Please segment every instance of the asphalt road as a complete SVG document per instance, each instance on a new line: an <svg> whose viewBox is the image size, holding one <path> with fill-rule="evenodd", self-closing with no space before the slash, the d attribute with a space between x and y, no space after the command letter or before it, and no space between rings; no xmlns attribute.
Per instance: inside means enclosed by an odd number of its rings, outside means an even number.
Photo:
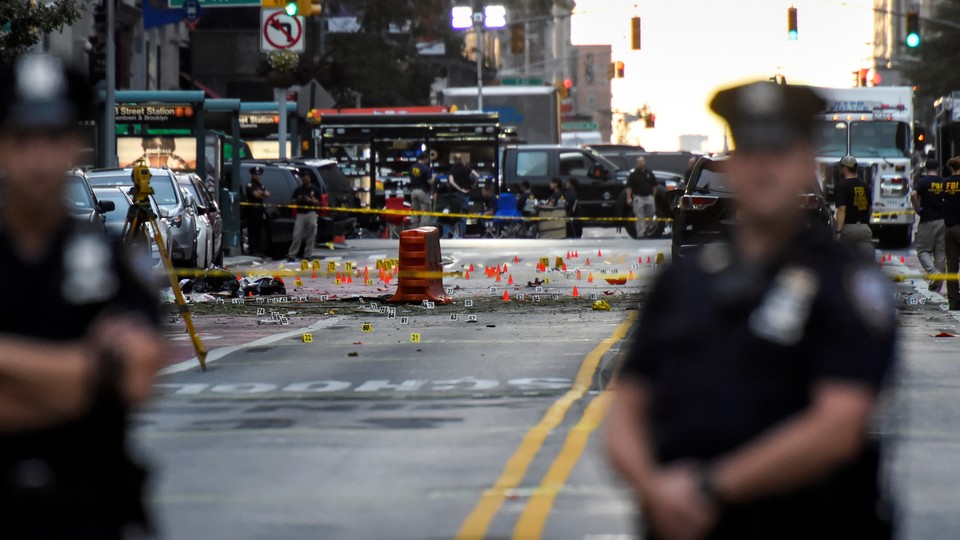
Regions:
<svg viewBox="0 0 960 540"><path fill-rule="evenodd" d="M475 265L474 279L448 279L456 303L431 310L418 306L399 307L395 319L369 308L377 289L333 285L327 276L308 281L292 294L330 293L345 299L363 293L365 301L332 301L318 307L265 305L290 314L290 325L250 324L258 305L208 307L197 323L209 338L218 338L216 328L246 320L245 330L207 342L212 349L208 372L202 373L188 360L172 363L158 382L158 398L137 418L136 443L155 466L152 502L165 538L333 539L540 538L609 540L635 537L633 505L606 465L598 438L609 397L601 392L654 268L646 260L670 249L665 241L635 241L614 237L611 230L589 230L580 241L448 241L442 245L451 270ZM957 320L940 309L938 297L921 292L922 283L900 283L904 375L876 429L891 440L894 477L904 513L902 539L960 536L955 515L960 468L956 462L958 401L951 393L959 376L955 342L931 337L941 330L956 332ZM321 258L363 266L393 255L396 242L357 241L350 249L318 254ZM564 256L578 250L566 273L538 274L532 266L542 257ZM484 276L480 268L507 263L515 286ZM622 287L604 283L602 272L637 274ZM547 278L540 303L525 282ZM591 293L611 303L610 311L594 311ZM887 264L889 273L911 273L904 265ZM248 266L273 272L282 266L275 263ZM505 288L512 296L508 304L499 298Z"/></svg>

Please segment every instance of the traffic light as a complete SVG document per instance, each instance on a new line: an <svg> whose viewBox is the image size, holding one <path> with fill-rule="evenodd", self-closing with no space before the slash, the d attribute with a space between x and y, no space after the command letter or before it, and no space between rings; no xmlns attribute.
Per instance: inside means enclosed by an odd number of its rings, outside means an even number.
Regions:
<svg viewBox="0 0 960 540"><path fill-rule="evenodd" d="M631 20L631 46L632 50L641 50L641 17L633 17Z"/></svg>
<svg viewBox="0 0 960 540"><path fill-rule="evenodd" d="M615 72L616 70L616 78L624 78L625 74L625 65L623 61L619 61L615 62L616 67Z"/></svg>
<svg viewBox="0 0 960 540"><path fill-rule="evenodd" d="M320 15L322 11L322 5L317 0L296 0L297 10L296 15L306 17Z"/></svg>
<svg viewBox="0 0 960 540"><path fill-rule="evenodd" d="M920 19L918 11L909 11L906 15L906 33L905 42L908 47L915 48L921 44L920 25Z"/></svg>
<svg viewBox="0 0 960 540"><path fill-rule="evenodd" d="M798 31L798 10L794 7L790 7L788 10L788 40L793 41L797 41L799 36Z"/></svg>
<svg viewBox="0 0 960 540"><path fill-rule="evenodd" d="M525 28L523 23L516 23L511 25L510 30L511 34L510 49L512 54L516 55L523 54L525 50Z"/></svg>

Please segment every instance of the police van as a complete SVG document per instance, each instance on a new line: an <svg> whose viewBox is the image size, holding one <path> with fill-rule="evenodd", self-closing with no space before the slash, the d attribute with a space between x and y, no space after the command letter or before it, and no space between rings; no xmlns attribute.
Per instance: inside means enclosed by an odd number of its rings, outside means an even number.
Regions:
<svg viewBox="0 0 960 540"><path fill-rule="evenodd" d="M910 244L914 217L910 200L911 182L915 158L913 89L909 87L866 87L862 88L822 88L816 89L827 102L827 108L818 118L816 125L819 146L817 150L818 178L829 201L833 203L834 187L843 175L837 163L844 155L851 155L858 160L860 177L872 189L873 213L870 222L875 237L884 245L905 247Z"/></svg>

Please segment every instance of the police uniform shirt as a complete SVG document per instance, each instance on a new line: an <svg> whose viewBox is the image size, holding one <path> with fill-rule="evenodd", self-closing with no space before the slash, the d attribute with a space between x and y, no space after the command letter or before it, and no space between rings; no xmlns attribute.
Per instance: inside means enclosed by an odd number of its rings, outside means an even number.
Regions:
<svg viewBox="0 0 960 540"><path fill-rule="evenodd" d="M656 461L664 464L687 458L708 461L740 448L811 405L811 389L821 381L849 382L879 391L894 362L895 312L888 280L877 268L860 263L821 230L808 230L801 233L788 254L767 268L751 269L737 262L730 246L720 243L705 247L700 256L678 260L659 276L643 310L631 349L620 371L623 379L643 382L650 391L650 429ZM742 507L725 509L724 519L734 520L750 511L777 526L777 536L747 536L751 538L836 538L832 536L803 536L814 528L817 512L843 512L850 509L835 498L867 485L841 470L826 480L788 495L772 497ZM855 463L870 470L866 451ZM792 526L805 533L798 536L782 534Z"/></svg>
<svg viewBox="0 0 960 540"><path fill-rule="evenodd" d="M946 226L951 226L960 225L960 175L955 175L948 178L944 179L943 199L943 218Z"/></svg>
<svg viewBox="0 0 960 540"><path fill-rule="evenodd" d="M263 184L257 179L251 178L246 187L247 202L254 203L263 203L262 199L254 196L255 193L259 193L265 191Z"/></svg>
<svg viewBox="0 0 960 540"><path fill-rule="evenodd" d="M943 202L944 180L938 176L934 176L924 175L917 179L914 188L919 198L920 208L919 212L920 222L925 222L943 219Z"/></svg>
<svg viewBox="0 0 960 540"><path fill-rule="evenodd" d="M844 224L869 224L870 216L870 210L872 203L870 191L865 182L858 178L844 178L837 184L836 195L836 207L846 207Z"/></svg>
<svg viewBox="0 0 960 540"><path fill-rule="evenodd" d="M50 527L50 531L72 532L78 539L85 530L111 530L113 523L101 521L104 515L126 520L139 511L139 493L129 483L138 470L127 458L125 447L125 411L117 396L98 396L81 417L46 428L25 432L0 434L0 507L4 516L0 526L6 532ZM157 296L148 284L154 274L148 256L129 258L125 248L106 239L101 230L90 224L66 221L47 252L35 261L23 261L5 231L0 226L0 281L8 285L5 295L10 309L0 310L0 333L15 338L65 344L82 340L98 318L109 315L141 318L149 325L159 326Z"/></svg>
<svg viewBox="0 0 960 540"><path fill-rule="evenodd" d="M410 172L410 186L411 190L420 190L426 192L430 190L429 180L433 177L433 170L428 166L419 162L414 164Z"/></svg>
<svg viewBox="0 0 960 540"><path fill-rule="evenodd" d="M654 189L658 186L656 178L652 172L646 169L642 170L638 168L632 171L628 178L627 185L631 188L633 197L645 197L653 195Z"/></svg>

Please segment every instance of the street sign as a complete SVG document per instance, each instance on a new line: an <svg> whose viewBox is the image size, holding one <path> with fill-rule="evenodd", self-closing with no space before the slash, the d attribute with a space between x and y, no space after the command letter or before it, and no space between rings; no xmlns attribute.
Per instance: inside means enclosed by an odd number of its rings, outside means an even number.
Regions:
<svg viewBox="0 0 960 540"><path fill-rule="evenodd" d="M184 19L189 23L194 23L199 19L200 5L199 0L185 0L183 5Z"/></svg>
<svg viewBox="0 0 960 540"><path fill-rule="evenodd" d="M246 7L260 7L261 3L261 0L198 0L200 4L203 8L223 8ZM179 8L183 8L187 0L168 0L168 7L174 9Z"/></svg>
<svg viewBox="0 0 960 540"><path fill-rule="evenodd" d="M268 9L261 9L261 52L280 51L303 52L305 49L303 36L304 32L303 17L292 17L286 14L284 10Z"/></svg>
<svg viewBox="0 0 960 540"><path fill-rule="evenodd" d="M571 121L567 122L562 122L562 131L594 131L598 129L598 125L596 123L587 121Z"/></svg>

